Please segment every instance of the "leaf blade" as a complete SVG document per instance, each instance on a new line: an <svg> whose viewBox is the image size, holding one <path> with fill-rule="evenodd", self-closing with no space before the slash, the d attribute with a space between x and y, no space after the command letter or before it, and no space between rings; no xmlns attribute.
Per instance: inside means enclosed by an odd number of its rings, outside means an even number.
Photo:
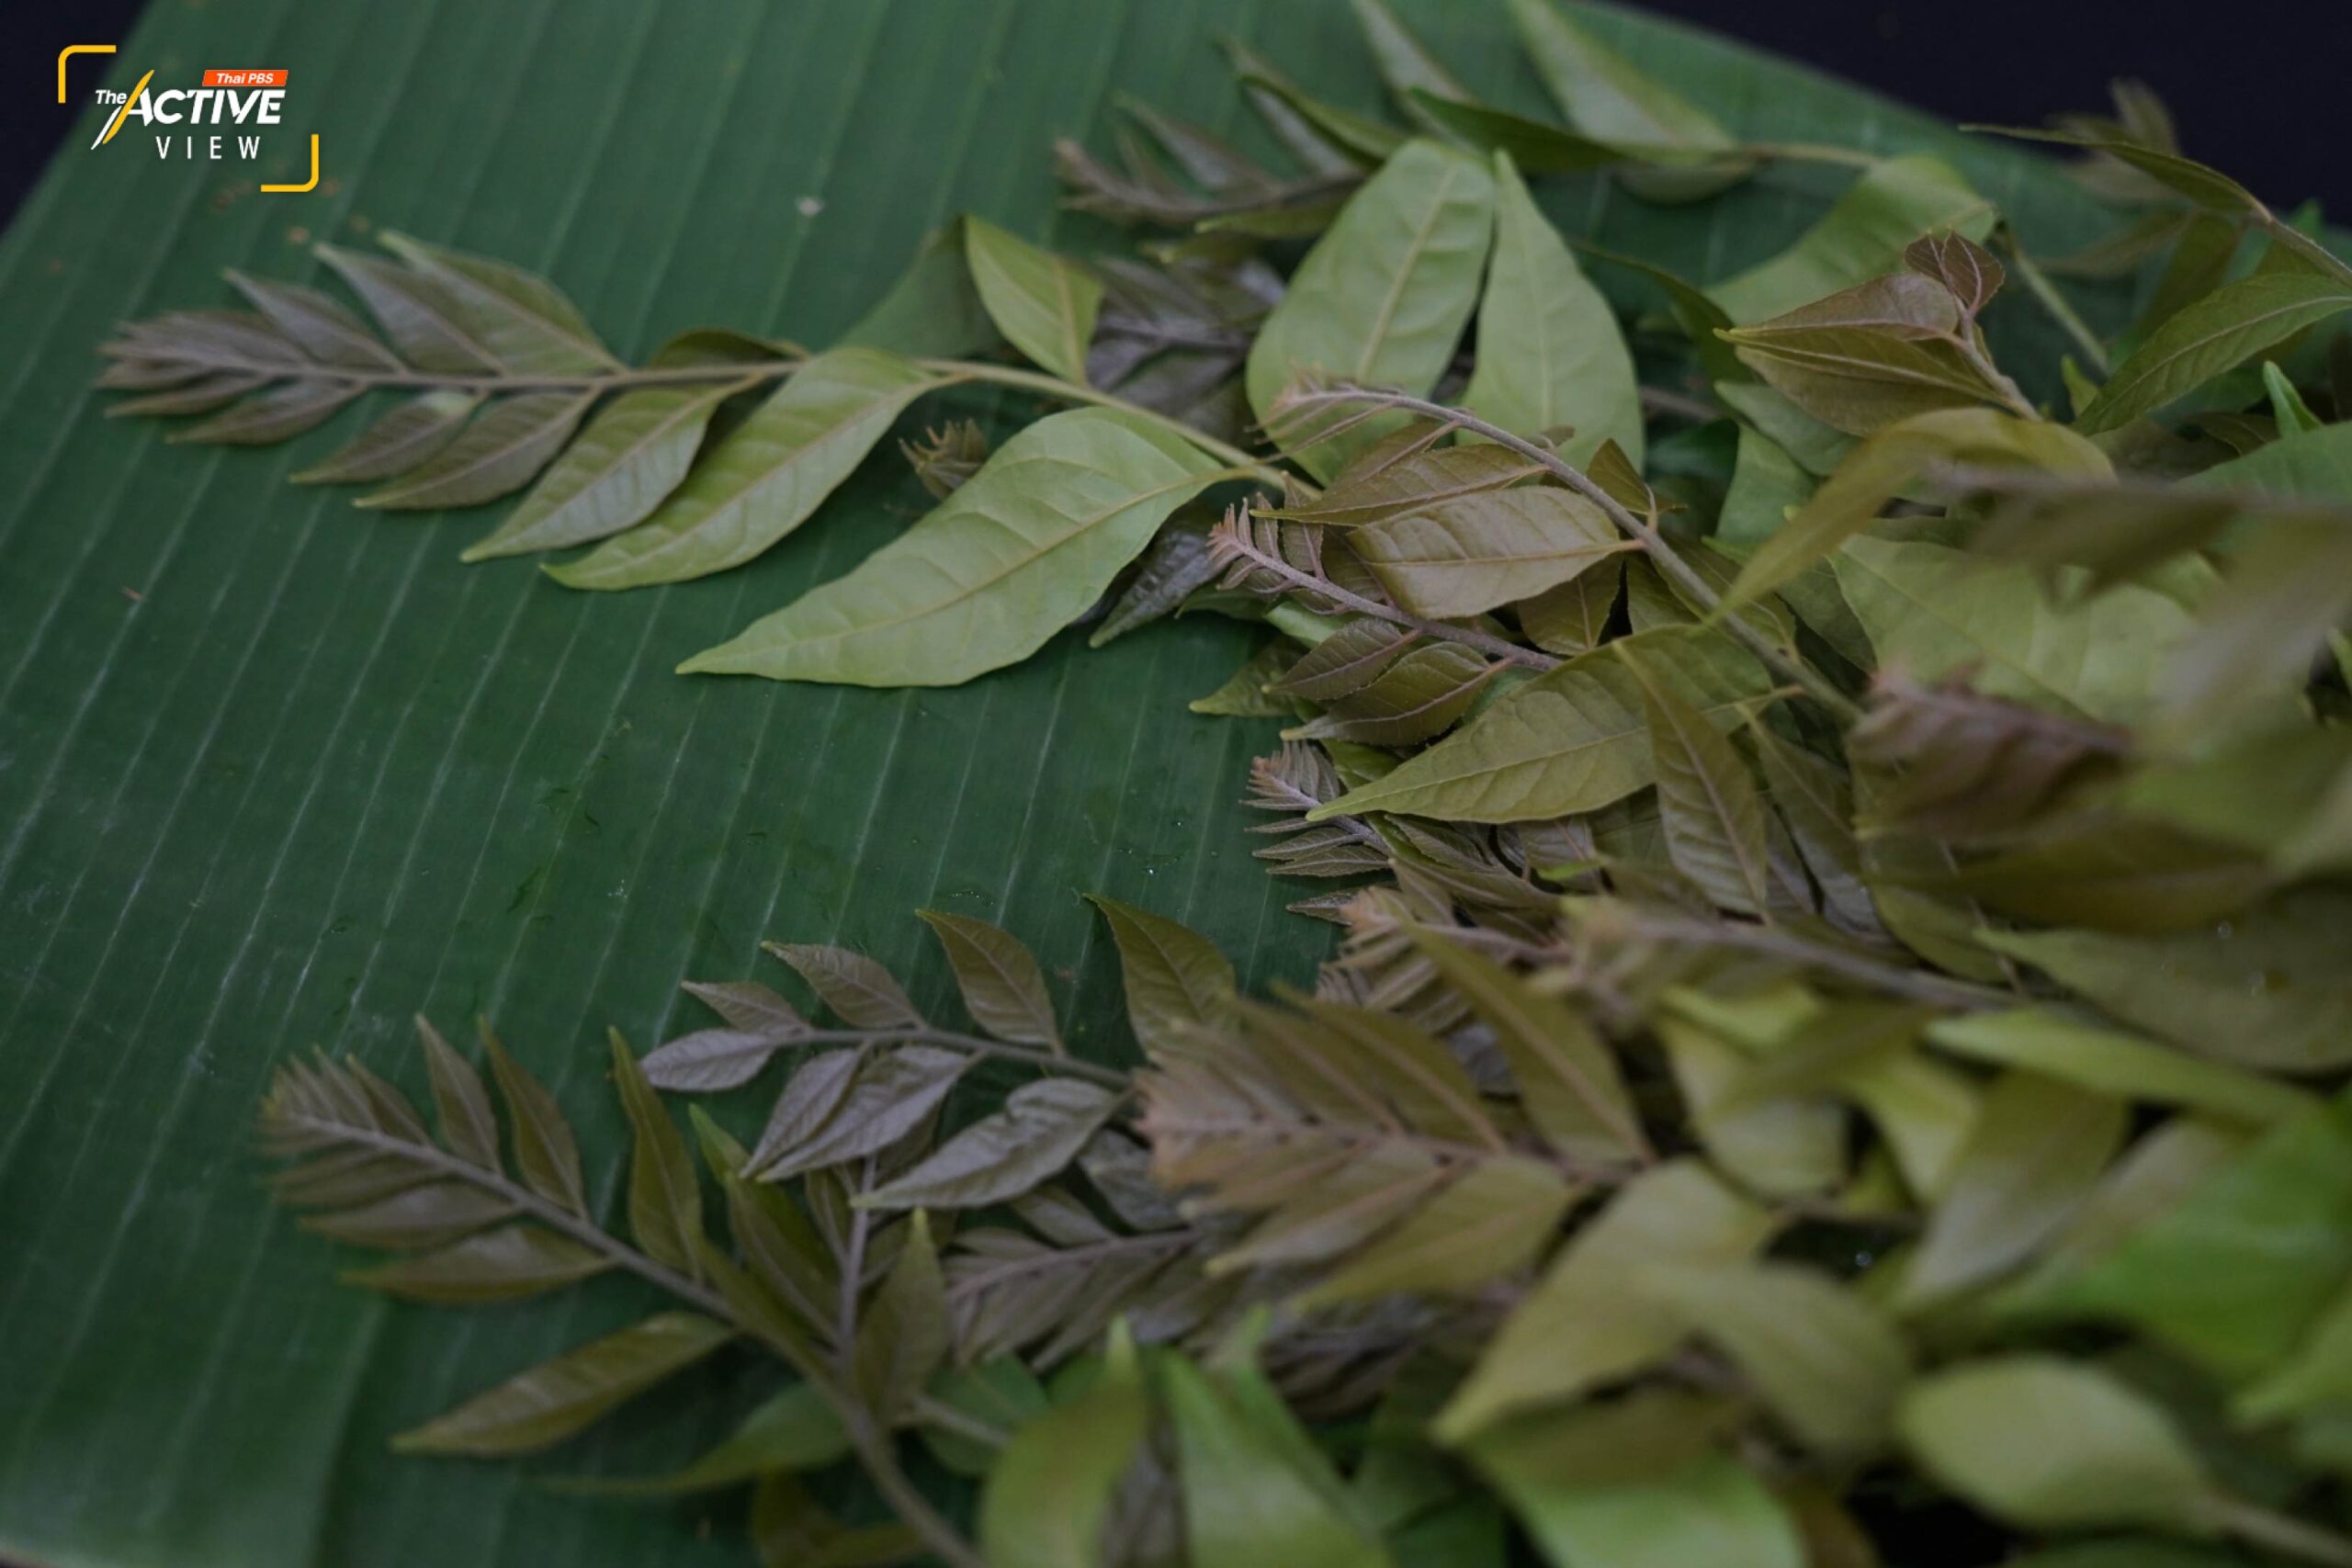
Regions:
<svg viewBox="0 0 2352 1568"><path fill-rule="evenodd" d="M1028 656L1099 596L1120 568L1140 552L1160 520L1224 475L1193 447L1126 414L1083 409L1049 416L1009 440L973 479L912 528L849 573L680 666L680 670L866 685L954 685Z"/></svg>

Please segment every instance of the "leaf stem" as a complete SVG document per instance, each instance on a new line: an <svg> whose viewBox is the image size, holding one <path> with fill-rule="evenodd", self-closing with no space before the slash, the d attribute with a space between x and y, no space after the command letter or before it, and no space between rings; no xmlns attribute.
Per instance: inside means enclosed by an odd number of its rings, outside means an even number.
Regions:
<svg viewBox="0 0 2352 1568"><path fill-rule="evenodd" d="M206 354L198 362L213 371L377 389L452 389L488 394L531 390L565 390L595 394L650 387L742 382L746 388L790 375L808 361L806 353L792 353L771 359L691 366L648 366L594 374L554 375L473 374L410 369L378 371L320 364L295 364ZM1283 470L1180 421L1113 394L1043 373L979 361L917 358L913 363L951 383L983 383L1022 389L1063 401L1114 409L1162 428L1261 483L1282 487L1291 479Z"/></svg>
<svg viewBox="0 0 2352 1568"><path fill-rule="evenodd" d="M1571 1183L1615 1184L1632 1171L1631 1164L1590 1161L1545 1148L1499 1140L1490 1145L1414 1132L1397 1124L1366 1125L1318 1120L1306 1113L1280 1118L1245 1113L1184 1115L1156 1109L1146 1117L1148 1134L1155 1143L1163 1138L1320 1138L1351 1150L1378 1149L1411 1150L1444 1166L1470 1168L1510 1158L1549 1166Z"/></svg>
<svg viewBox="0 0 2352 1568"><path fill-rule="evenodd" d="M1761 142L1745 145L1742 151L1768 158L1792 162L1824 163L1869 169L1884 161L1882 156L1859 149L1824 143L1805 142Z"/></svg>
<svg viewBox="0 0 2352 1568"><path fill-rule="evenodd" d="M1089 1263L1109 1258L1194 1246L1200 1237L1190 1228L1141 1233L983 1265L958 1278L945 1292L950 1303L986 1292L1006 1281L1071 1266L1073 1258Z"/></svg>
<svg viewBox="0 0 2352 1568"><path fill-rule="evenodd" d="M1421 617L1355 593L1262 550L1236 531L1225 536L1225 548L1234 557L1248 560L1253 567L1281 579L1293 588L1341 605L1353 612L1409 628L1422 635L1468 647L1497 660L1545 671L1558 667L1562 660L1478 630Z"/></svg>
<svg viewBox="0 0 2352 1568"><path fill-rule="evenodd" d="M2337 1568L2352 1568L2352 1540L2296 1517L2236 1499L2219 1500L2211 1510L2214 1521L2222 1530L2283 1556Z"/></svg>
<svg viewBox="0 0 2352 1568"><path fill-rule="evenodd" d="M752 1338L766 1343L718 1291L654 1260L588 1220L514 1182L502 1171L472 1164L430 1142L414 1142L363 1126L290 1114L284 1121L335 1140L368 1147L425 1167L497 1196L520 1212ZM949 1521L935 1511L902 1469L887 1434L876 1431L867 1410L831 1379L815 1375L788 1354L784 1358L808 1380L841 1420L867 1474L900 1518L940 1559L959 1568L988 1568L986 1563Z"/></svg>
<svg viewBox="0 0 2352 1568"><path fill-rule="evenodd" d="M1261 483L1283 487L1290 478L1280 468L1253 457L1244 451L1169 416L1109 393L1042 372L978 361L925 359L915 362L925 369L956 380L994 385L1029 391L1060 400L1116 410L1159 427Z"/></svg>
<svg viewBox="0 0 2352 1568"><path fill-rule="evenodd" d="M2027 254L2020 241L2004 227L2010 266L2017 273L2030 293L2075 344L2091 372L2104 378L2111 368L2102 344L2042 267Z"/></svg>
<svg viewBox="0 0 2352 1568"><path fill-rule="evenodd" d="M2016 381L1998 368L1980 343L1971 321L1951 338L1961 354L1983 379L1996 390L2011 413L2030 423L2044 423L2042 413L2025 395Z"/></svg>
<svg viewBox="0 0 2352 1568"><path fill-rule="evenodd" d="M1555 452L1460 409L1392 391L1341 388L1299 395L1293 406L1353 401L1387 407L1445 422L1502 445L1540 464L1569 488L1597 504L1622 532L1639 542L1658 570L1698 604L1715 615L1725 632L1770 669L1795 682L1843 723L1849 726L1861 716L1861 709L1828 681L1735 615L1721 615L1721 596L1674 548L1652 525L1640 518Z"/></svg>
<svg viewBox="0 0 2352 1568"><path fill-rule="evenodd" d="M928 1043L1033 1066L1042 1071L1083 1078L1115 1089L1130 1088L1130 1075L1122 1070L1046 1051L932 1027L928 1024L894 1029L848 1030L810 1030L796 1032L784 1041L784 1044L887 1044Z"/></svg>
<svg viewBox="0 0 2352 1568"><path fill-rule="evenodd" d="M923 1540L930 1551L953 1568L990 1568L987 1562L954 1525L936 1510L899 1463L888 1434L878 1429L864 1408L851 1402L842 1415L844 1428L864 1470L900 1520Z"/></svg>
<svg viewBox="0 0 2352 1568"><path fill-rule="evenodd" d="M994 1449L1002 1449L1011 1439L1012 1435L1008 1430L929 1395L917 1395L910 1405L924 1422Z"/></svg>
<svg viewBox="0 0 2352 1568"><path fill-rule="evenodd" d="M850 1228L842 1251L836 1317L835 1342L841 1375L850 1377L856 1351L858 1309L863 1290L872 1211L853 1202ZM878 1156L868 1155L862 1164L857 1185L860 1197L874 1190Z"/></svg>
<svg viewBox="0 0 2352 1568"><path fill-rule="evenodd" d="M1665 387L1645 384L1638 388L1638 399L1644 410L1650 413L1676 417L1698 423L1706 423L1724 416L1723 411L1707 400Z"/></svg>
<svg viewBox="0 0 2352 1568"><path fill-rule="evenodd" d="M200 364L213 371L258 376L276 380L320 381L368 389L452 389L488 393L531 390L563 390L599 393L645 387L712 384L741 380L749 385L790 375L806 362L806 355L791 354L770 359L705 365L631 367L607 373L560 375L475 374L423 370L375 371L319 363L263 361L207 354L198 358L179 355L182 362Z"/></svg>
<svg viewBox="0 0 2352 1568"><path fill-rule="evenodd" d="M369 1128L300 1115L287 1115L285 1122L343 1142L360 1145L422 1165L492 1193L531 1218L713 1315L734 1323L735 1314L718 1292L661 1263L624 1243L600 1226L507 1178L503 1171L477 1166L435 1145L406 1140Z"/></svg>

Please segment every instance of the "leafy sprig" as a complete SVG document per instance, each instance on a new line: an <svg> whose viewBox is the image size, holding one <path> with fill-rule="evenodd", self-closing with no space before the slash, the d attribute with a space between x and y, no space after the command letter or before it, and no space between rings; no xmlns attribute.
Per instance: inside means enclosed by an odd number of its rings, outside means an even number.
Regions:
<svg viewBox="0 0 2352 1568"><path fill-rule="evenodd" d="M614 1067L635 1132L626 1241L591 1223L578 1156L546 1095L492 1051L517 1140L508 1177L480 1079L428 1037L443 1135L357 1066L288 1067L266 1118L288 1192L332 1235L413 1253L362 1280L437 1300L522 1292L625 1269L681 1305L522 1380L535 1404L460 1407L421 1447L536 1443L734 1337L760 1343L800 1379L677 1484L756 1481L763 1536L836 1562L926 1550L955 1562L1283 1561L1765 1564L1910 1557L1963 1506L2011 1552L2098 1529L2123 1562L2225 1536L2255 1562L2352 1561L2334 1525L2352 1255L2351 1012L2339 962L2352 863L2352 400L2323 334L2352 300L2333 250L2187 156L2144 89L2068 130L2090 190L2147 211L2104 255L2038 265L1995 207L1936 159L1864 157L1849 192L1783 254L1702 288L1628 257L1671 320L1642 345L1679 384L1643 389L1622 326L1522 175L1600 171L1644 201L1703 200L1800 149L1747 145L1544 0L1510 9L1566 126L1483 106L1377 0L1359 0L1367 40L1411 130L1332 107L1244 49L1236 66L1297 170L1278 173L1146 109L1116 168L1070 149L1059 160L1080 206L1182 234L1150 264L1058 257L973 220L943 236L849 344L817 355L707 333L639 372L618 367L543 284L402 241L401 263L343 264L389 339L311 296L260 293L258 318L180 317L129 330L116 378L198 403L277 386L243 415L261 433L382 381L420 392L379 444L428 465L485 428L546 431L613 397L560 463L678 465L616 540L558 575L620 586L638 559L695 564L707 519L773 543L920 397L972 379L1079 404L993 444L964 427L908 454L940 507L862 568L695 664L800 679L938 684L1009 662L1091 613L1099 641L1191 608L1264 622L1264 648L1195 710L1287 721L1248 784L1270 871L1335 885L1294 905L1344 933L1310 992L1245 1000L1223 955L1173 922L1106 900L1140 1066L1072 1057L1036 959L993 925L931 914L973 1028L941 1027L871 960L832 947L773 947L836 1019L748 981L690 987L721 1020ZM704 1170L727 1196L732 1250L703 1234L703 1186L657 1096L738 1089L788 1061L763 1128L739 1140L696 1107ZM2139 323L2101 341L2049 276L2170 256ZM841 1525L791 1476L856 1458L901 1517L876 1535ZM971 1542L906 1480L905 1441L985 1480ZM2056 370L1997 363L1986 319L2045 310L2084 352ZM497 537L547 544L575 501L560 464ZM736 434L696 455L717 401L781 381Z"/></svg>

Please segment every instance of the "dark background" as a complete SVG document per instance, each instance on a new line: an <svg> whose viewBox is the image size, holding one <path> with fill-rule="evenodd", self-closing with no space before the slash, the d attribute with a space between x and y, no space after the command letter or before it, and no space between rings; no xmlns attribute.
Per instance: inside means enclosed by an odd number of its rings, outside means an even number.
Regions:
<svg viewBox="0 0 2352 1568"><path fill-rule="evenodd" d="M2352 62L2352 5L2344 0L2254 0L2231 6L2164 0L1641 0L1648 8L1739 38L1847 77L1951 119L2036 125L2055 111L2103 107L2109 78L2128 74L2146 80L2172 105L2188 153L2222 168L2280 208L2316 197L2339 221L2352 212L2352 118L2345 107ZM54 55L65 43L120 41L140 14L141 0L0 0L11 45L10 86L0 94L0 221L13 214L75 113L54 104Z"/></svg>
<svg viewBox="0 0 2352 1568"><path fill-rule="evenodd" d="M1634 0L1644 9L1693 22L1828 71L1953 121L2038 125L2054 112L2107 108L2107 82L2117 76L2136 76L2154 87L2173 109L2186 153L2222 170L2281 209L2315 197L2339 224L2352 212L2352 117L2346 111L2352 81L2352 5L2343 0Z"/></svg>

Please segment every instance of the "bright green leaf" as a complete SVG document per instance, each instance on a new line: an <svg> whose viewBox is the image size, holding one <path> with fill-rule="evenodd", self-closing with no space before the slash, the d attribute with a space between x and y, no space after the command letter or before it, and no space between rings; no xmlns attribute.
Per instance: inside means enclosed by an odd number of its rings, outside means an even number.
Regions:
<svg viewBox="0 0 2352 1568"><path fill-rule="evenodd" d="M1565 459L1582 467L1604 440L1614 440L1638 469L1644 454L1644 422L1634 363L1608 302L1577 266L1573 254L1535 205L1507 152L1495 159L1497 200L1494 247L1479 312L1475 369L1460 400L1474 412L1521 435L1534 437L1568 426L1575 432L1558 447Z"/></svg>
<svg viewBox="0 0 2352 1568"><path fill-rule="evenodd" d="M760 554L804 523L871 450L907 405L937 384L935 378L899 357L870 349L839 349L809 360L707 454L648 521L578 560L549 568L549 574L569 587L605 590L681 581L736 567Z"/></svg>
<svg viewBox="0 0 2352 1568"><path fill-rule="evenodd" d="M854 570L679 667L685 672L707 671L880 686L956 684L1028 656L1096 600L1169 513L1224 475L1191 445L1129 414L1083 408L1049 416L1012 437L976 477L915 525Z"/></svg>

